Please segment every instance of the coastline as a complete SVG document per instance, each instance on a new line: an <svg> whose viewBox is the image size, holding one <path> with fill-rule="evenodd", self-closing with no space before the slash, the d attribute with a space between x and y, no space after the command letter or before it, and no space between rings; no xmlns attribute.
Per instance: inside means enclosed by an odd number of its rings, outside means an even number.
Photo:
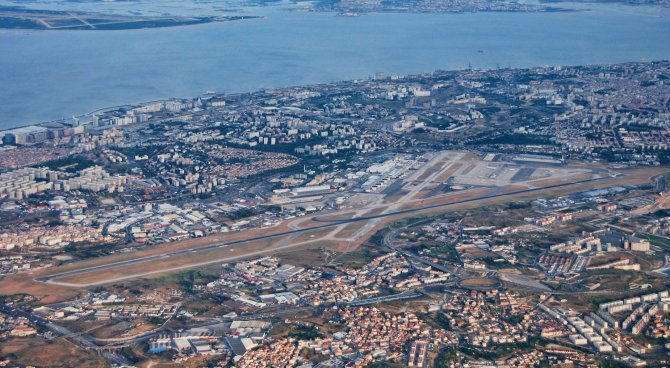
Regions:
<svg viewBox="0 0 670 368"><path fill-rule="evenodd" d="M5 105L0 111L1 130L48 122L128 103L195 96L205 91L244 93L265 89L366 78L377 72L402 75L434 70L462 70L470 64L477 69L492 69L499 65L520 68L547 65L582 65L668 59L669 55L660 38L670 26L663 18L654 19L656 34L642 34L650 12L657 7L628 7L609 5L574 13L388 14L369 14L356 19L337 17L334 12L309 14L303 10L289 11L282 6L262 7L258 21L209 23L180 28L171 27L113 32L50 32L8 29L0 30L0 53L7 55L0 59L0 67L7 72L0 75ZM625 21L632 26L624 32L618 31L616 27ZM357 42L347 42L350 33L361 34ZM603 48L604 40L618 41L615 47ZM296 42L294 35L305 34L307 42ZM500 25L508 25L509 32L496 33ZM583 38L584 31L591 31L593 41ZM409 48L412 53L398 53L399 48ZM493 45L485 37L491 36L500 47ZM550 21L563 27L544 27ZM583 57L585 48L591 50L588 57ZM31 58L31 63L20 63L24 58ZM554 51L563 48L567 51L559 53Z"/></svg>
<svg viewBox="0 0 670 368"><path fill-rule="evenodd" d="M221 98L238 96L247 94L251 95L270 90L304 88L313 88L323 86L354 83L360 79L351 79L328 82L276 87L262 88L246 92L220 93L203 92L201 95L186 97L168 97L145 101L110 106L96 109L87 113L71 116L79 119L84 118L91 117L99 113L111 112L125 108L136 108L141 106L170 101L193 101L208 94L212 98ZM574 68L587 67L633 64L649 64L666 62L670 62L670 59L660 59L640 62L633 61L618 63L600 63L577 65L536 66L520 68L502 68L500 69L523 70L529 70L537 68L556 67ZM42 126L50 124L62 122L69 118L62 118L60 119L54 119L37 123L33 123L21 125L6 129L0 129L0 135L11 130L35 126ZM393 78L397 77L401 79L421 76L422 74L441 73L454 73L463 72L466 70L434 70L429 72L394 75ZM497 69L489 68L487 69L476 69L479 71L491 71Z"/></svg>
<svg viewBox="0 0 670 368"><path fill-rule="evenodd" d="M179 27L261 18L263 16L251 15L218 15L185 17L181 16L164 16L160 17L148 16L131 16L93 12L65 11L48 10L28 8L23 6L6 6L0 5L0 30L49 31L122 31Z"/></svg>

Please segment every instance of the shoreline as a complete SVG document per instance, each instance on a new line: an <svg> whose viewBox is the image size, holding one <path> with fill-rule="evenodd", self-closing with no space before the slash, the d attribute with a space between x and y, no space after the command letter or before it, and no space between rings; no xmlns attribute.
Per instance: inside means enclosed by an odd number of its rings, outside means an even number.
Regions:
<svg viewBox="0 0 670 368"><path fill-rule="evenodd" d="M127 103L94 109L89 112L71 116L78 118L94 116L98 112L103 113L109 111L113 111L127 107L137 107L154 103L179 100L194 100L209 94L213 98L218 98L248 94L254 94L269 90L299 88L311 88L321 86L353 83L362 79L362 77L328 82L274 87L261 88L246 92L216 93L204 92L199 95L187 97L167 97L131 103ZM472 69L476 71L488 72L496 70L529 70L537 68L552 68L556 67L567 68L572 68L632 64L649 64L665 62L670 62L670 59L658 59L660 60L640 61L632 61L617 63L602 63L571 65L548 65L514 68L516 67L493 69ZM454 70L446 70L439 69L428 72L401 74L385 76L384 79L393 77L408 78L427 74L443 72L448 73L457 73L466 72L468 69ZM34 126L42 126L48 124L61 122L71 118L60 118L34 123L25 124L5 129L0 129L0 134L17 129Z"/></svg>
<svg viewBox="0 0 670 368"><path fill-rule="evenodd" d="M490 47L486 42L478 42L482 32L471 35L469 31L462 33L454 25L474 25L481 19L499 20L506 24L513 20L528 20L529 25L518 29L543 31L542 24L549 20L570 20L580 29L602 13L609 19L627 19L642 21L647 12L657 7L599 6L570 15L551 13L525 13L516 15L508 13L458 14L430 14L425 18L432 25L444 27L439 41L424 41L431 30L424 26L407 28L420 42L430 47L414 55L402 55L394 50L398 47L391 38L381 35L380 41L375 41L376 24L387 21L384 14L366 14L365 20L333 20L338 14L317 12L315 16L307 15L308 9L279 6L258 7L261 20L236 23L221 22L195 25L184 28L139 29L107 34L100 32L90 33L62 30L63 34L30 30L0 29L0 37L6 45L6 50L26 55L38 55L46 50L54 51L61 61L73 55L83 60L76 63L81 69L70 71L71 78L52 66L63 62L56 61L46 64L38 59L24 69L10 54L1 61L9 72L2 79L7 87L3 95L7 103L0 114L1 131L83 115L91 111L146 101L197 96L207 90L229 93L253 92L263 88L277 88L365 78L377 72L402 75L434 70L461 70L469 64L482 69L493 69L497 64L519 68L547 65L580 65L668 59L667 53L654 36L654 48L636 46L616 51L596 49L591 57L582 57L578 52L555 53L534 35L522 36L539 45L532 48L516 44L509 48ZM295 31L303 31L315 22L328 23L328 32L317 32L333 43L328 49L340 63L334 64L328 58L312 57L310 53L325 46L304 46L286 39L286 49L264 40L280 41L271 29L277 26L286 26L293 32L293 27L280 19L284 13L288 19L297 19ZM335 32L335 25L369 33L363 40L371 46L359 50L360 44L348 45ZM423 19L424 14L402 14L388 19L406 28ZM557 47L576 37L569 32L563 37L560 29L546 35ZM128 57L122 42L128 42L142 59ZM620 9L638 9L645 14L620 16ZM264 39L245 36L250 30L268 33ZM88 58L80 42L99 52ZM268 58L280 60L282 67L266 67ZM169 57L183 46L187 51L186 56ZM44 79L52 83L44 86L35 76L49 72ZM186 43L183 34L194 34L194 43ZM174 71L196 69L196 76ZM99 41L110 42L111 48L97 47ZM475 42L470 46L461 40L471 36ZM165 43L169 52L156 48L157 43ZM211 39L214 51L208 51L205 41ZM400 46L411 47L413 43L400 39ZM659 20L654 22L667 29L667 21ZM107 70L96 72L96 65L105 65ZM626 42L632 42L639 36L636 31ZM279 32L282 36L291 37L297 33ZM354 61L354 53L359 53L362 62ZM508 37L518 38L518 31L512 31ZM50 47L56 42L64 44L62 48ZM586 42L580 46L599 46L591 42ZM40 43L46 47L35 48L31 43ZM50 87L59 84L66 92ZM612 38L599 30L599 37ZM110 59L94 56L107 53ZM101 93L96 93L95 88L106 89ZM60 53L65 48L73 54ZM151 43L142 42L142 37L149 39ZM152 55L144 49L156 50ZM390 27L382 27L389 32L394 30ZM291 17L288 13L303 13ZM373 47L377 53L368 52ZM170 82L174 76L178 82Z"/></svg>
<svg viewBox="0 0 670 368"><path fill-rule="evenodd" d="M262 16L250 15L220 15L198 16L131 16L108 13L73 11L38 9L22 6L10 6L0 5L0 29L10 30L35 31L114 31L137 30L160 28L167 28L251 19L262 18Z"/></svg>
<svg viewBox="0 0 670 368"><path fill-rule="evenodd" d="M34 27L36 28L26 27L12 27L0 25L0 31L56 32L111 32L134 31L175 28L182 27L188 27L199 26L217 23L222 23L265 18L264 16L251 15L249 16L237 16L211 17L211 19L197 19L195 18L191 21L154 26L147 26L120 28L84 28L88 26L73 26L46 28ZM134 20L127 22L118 22L99 24L95 24L95 26L103 26L127 23L129 24L145 22L161 22L161 20Z"/></svg>

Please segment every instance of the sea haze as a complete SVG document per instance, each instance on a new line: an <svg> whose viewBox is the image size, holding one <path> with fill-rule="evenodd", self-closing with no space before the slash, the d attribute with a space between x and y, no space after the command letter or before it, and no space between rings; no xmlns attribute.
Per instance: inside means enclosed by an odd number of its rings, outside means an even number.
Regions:
<svg viewBox="0 0 670 368"><path fill-rule="evenodd" d="M588 5L592 10L573 13L382 14L370 14L357 17L346 17L296 10L288 11L286 4L278 6L253 7L229 14L260 15L265 18L184 27L125 31L45 31L1 30L0 36L0 130L88 112L102 107L173 97L193 97L209 90L220 92L243 92L266 88L364 78L376 72L391 74L419 73L439 69L514 67L550 65L570 65L670 59L670 13L669 9L646 6Z"/></svg>

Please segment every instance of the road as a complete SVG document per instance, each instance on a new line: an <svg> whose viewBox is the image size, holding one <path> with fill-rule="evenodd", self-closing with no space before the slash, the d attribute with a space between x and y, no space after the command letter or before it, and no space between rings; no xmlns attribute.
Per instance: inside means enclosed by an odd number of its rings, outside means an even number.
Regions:
<svg viewBox="0 0 670 368"><path fill-rule="evenodd" d="M394 251L398 252L411 259L416 261L427 265L435 269L452 275L454 271L440 264L431 261L423 257L407 251L398 248L393 245L393 242L401 228L387 232L384 238L384 244L389 248ZM460 275L454 274L455 277Z"/></svg>
<svg viewBox="0 0 670 368"><path fill-rule="evenodd" d="M99 350L100 346L96 345L92 340L88 338L85 334L75 333L66 328L28 312L8 306L4 304L0 304L0 312L16 317L22 317L27 319L32 323L36 325L41 326L51 331L55 334L64 338L74 344L82 348L97 351L99 355L111 362L121 365L127 365L131 363L122 356L108 351Z"/></svg>
<svg viewBox="0 0 670 368"><path fill-rule="evenodd" d="M305 307L289 308L285 308L280 310L269 312L263 312L244 315L234 318L234 320L239 320L246 321L258 319L264 319L271 318L282 315L309 312L315 311L317 307L311 306L307 306Z"/></svg>
<svg viewBox="0 0 670 368"><path fill-rule="evenodd" d="M318 216L311 218L316 222L323 222L325 225L319 225L248 238L234 241L212 244L192 249L180 250L158 255L147 256L123 261L116 262L48 275L36 278L40 282L54 282L55 279L112 269L119 267L140 264L172 257L183 256L200 252L263 240L277 238L327 228L336 227L345 224L368 221L396 216L409 214L456 205L472 203L480 200L502 198L560 188L608 179L612 177L598 177L565 183L501 193L485 194L473 198L401 210L397 210L381 214L345 219L323 219ZM139 274L125 278L140 277L145 275ZM66 284L70 286L78 286L74 284ZM212 260L211 264L219 261ZM161 272L171 271L168 269Z"/></svg>
<svg viewBox="0 0 670 368"><path fill-rule="evenodd" d="M366 299L358 300L348 303L348 305L353 306L360 306L379 303L393 301L408 299L412 299L417 298L424 295L423 293L419 292L414 292L412 293L405 293L378 297Z"/></svg>
<svg viewBox="0 0 670 368"><path fill-rule="evenodd" d="M458 278L463 279L461 275L456 273L442 265L433 262L425 258L410 252L400 249L392 244L399 232L415 224L410 224L405 227L393 229L385 234L384 239L384 245L390 249L399 253L418 262L425 264L443 272L449 273ZM506 283L508 288L526 292L539 293L549 293L555 295L624 295L630 293L630 290L623 290L619 291L615 290L572 291L557 291L541 289L508 281ZM499 272L496 270L486 270L488 275L485 277L490 278ZM666 256L668 262L670 262L670 256Z"/></svg>

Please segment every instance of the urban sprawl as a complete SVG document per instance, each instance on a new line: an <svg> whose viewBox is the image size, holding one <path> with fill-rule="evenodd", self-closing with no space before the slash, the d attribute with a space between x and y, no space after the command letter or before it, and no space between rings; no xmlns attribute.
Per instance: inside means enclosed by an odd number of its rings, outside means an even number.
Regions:
<svg viewBox="0 0 670 368"><path fill-rule="evenodd" d="M44 366L45 361L61 366L324 367L660 367L670 364L670 200L666 186L670 156L670 61L643 63L521 69L443 71L407 76L374 75L367 79L228 95L208 93L193 99L173 99L111 108L84 115L0 132L0 295L0 366Z"/></svg>

